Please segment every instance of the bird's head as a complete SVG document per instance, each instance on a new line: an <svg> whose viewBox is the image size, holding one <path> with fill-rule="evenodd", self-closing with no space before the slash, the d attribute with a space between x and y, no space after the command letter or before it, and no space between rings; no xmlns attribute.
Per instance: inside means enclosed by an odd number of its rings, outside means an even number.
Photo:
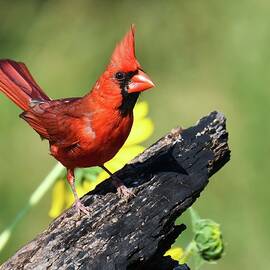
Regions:
<svg viewBox="0 0 270 270"><path fill-rule="evenodd" d="M111 57L109 64L105 71L96 83L90 96L98 95L97 96L105 101L104 105L111 106L114 108L118 108L123 115L125 115L132 111L135 104L141 92L154 87L153 83L149 77L142 69L135 55L135 46L134 37L135 29L133 25L132 25L130 30L116 46Z"/></svg>
<svg viewBox="0 0 270 270"><path fill-rule="evenodd" d="M116 95L121 93L122 96L126 96L130 94L138 94L142 92L155 86L149 77L142 69L135 55L135 45L134 38L135 28L132 24L131 28L121 41L117 44L114 50L109 63L105 71L97 82L98 88L102 89L104 94L104 90L108 94L112 95Z"/></svg>
<svg viewBox="0 0 270 270"><path fill-rule="evenodd" d="M119 85L124 95L125 94L135 93L142 92L155 86L149 77L142 69L135 55L135 39L134 41L135 28L133 24L130 30L116 47L111 57L111 60L108 69L112 80L115 84Z"/></svg>

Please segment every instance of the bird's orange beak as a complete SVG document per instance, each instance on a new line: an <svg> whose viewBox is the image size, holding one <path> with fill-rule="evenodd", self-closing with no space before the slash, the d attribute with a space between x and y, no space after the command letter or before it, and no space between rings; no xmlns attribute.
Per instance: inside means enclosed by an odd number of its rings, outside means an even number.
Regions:
<svg viewBox="0 0 270 270"><path fill-rule="evenodd" d="M140 70L139 69L138 74L134 75L130 81L129 86L128 93L141 92L151 88L155 86L151 79L150 78L147 74Z"/></svg>

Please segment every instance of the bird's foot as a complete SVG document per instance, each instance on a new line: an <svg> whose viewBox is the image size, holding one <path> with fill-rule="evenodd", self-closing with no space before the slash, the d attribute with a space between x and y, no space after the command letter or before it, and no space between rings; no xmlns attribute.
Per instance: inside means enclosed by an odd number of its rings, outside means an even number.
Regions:
<svg viewBox="0 0 270 270"><path fill-rule="evenodd" d="M76 200L75 205L75 207L79 215L82 213L86 215L90 215L90 211L88 207L84 206L82 202L80 200Z"/></svg>
<svg viewBox="0 0 270 270"><path fill-rule="evenodd" d="M127 201L133 197L136 197L135 193L129 188L128 188L123 184L122 184L117 187L117 192L118 196L126 201Z"/></svg>

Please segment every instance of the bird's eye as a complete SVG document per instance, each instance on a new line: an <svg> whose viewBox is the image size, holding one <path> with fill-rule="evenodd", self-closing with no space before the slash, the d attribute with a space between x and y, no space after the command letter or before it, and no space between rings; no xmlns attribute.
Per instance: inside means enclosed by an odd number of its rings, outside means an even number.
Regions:
<svg viewBox="0 0 270 270"><path fill-rule="evenodd" d="M125 73L123 72L118 72L115 74L115 78L118 80L124 80L125 78Z"/></svg>

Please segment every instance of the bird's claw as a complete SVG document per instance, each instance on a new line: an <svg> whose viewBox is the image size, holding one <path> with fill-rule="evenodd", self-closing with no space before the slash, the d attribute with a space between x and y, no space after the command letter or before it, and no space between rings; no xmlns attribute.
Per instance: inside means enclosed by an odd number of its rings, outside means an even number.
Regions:
<svg viewBox="0 0 270 270"><path fill-rule="evenodd" d="M90 212L88 207L84 206L82 202L79 200L78 199L75 203L75 207L79 215L82 213L86 215L90 215Z"/></svg>
<svg viewBox="0 0 270 270"><path fill-rule="evenodd" d="M136 197L135 193L129 188L128 189L125 185L121 185L117 187L117 192L118 196L126 201L127 201L133 197Z"/></svg>

